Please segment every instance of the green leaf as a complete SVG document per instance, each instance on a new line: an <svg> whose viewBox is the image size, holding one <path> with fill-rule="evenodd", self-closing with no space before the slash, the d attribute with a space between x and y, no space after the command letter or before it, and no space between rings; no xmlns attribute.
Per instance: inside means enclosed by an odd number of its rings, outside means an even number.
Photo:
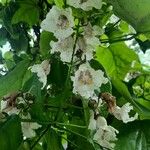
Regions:
<svg viewBox="0 0 150 150"><path fill-rule="evenodd" d="M4 5L10 2L12 0L0 0L0 4L1 2L3 6Z"/></svg>
<svg viewBox="0 0 150 150"><path fill-rule="evenodd" d="M113 72L115 71L116 65L115 67L115 62L113 56L111 52L108 48L103 47L99 47L98 49L97 47L96 54L96 58L97 56L96 60L100 62L100 64L102 64L106 71L109 76L113 76Z"/></svg>
<svg viewBox="0 0 150 150"><path fill-rule="evenodd" d="M54 1L56 5L57 6L61 8L64 6L64 1L62 0L54 0Z"/></svg>
<svg viewBox="0 0 150 150"><path fill-rule="evenodd" d="M121 96L122 96L134 106L135 106L135 108L142 117L150 117L150 109L149 109L143 105L139 103L132 97L127 87L122 81L117 79L118 78L112 78L112 83L114 87Z"/></svg>
<svg viewBox="0 0 150 150"><path fill-rule="evenodd" d="M8 39L11 45L12 49L14 49L16 51L20 51L18 52L23 51L27 51L28 47L28 42L29 42L27 37L26 36L25 32L21 30L19 30L15 32L19 32L16 36L18 37L11 37Z"/></svg>
<svg viewBox="0 0 150 150"><path fill-rule="evenodd" d="M52 33L45 31L43 31L40 36L40 51L43 56L45 56L49 54L50 50L50 41L55 40L55 39Z"/></svg>
<svg viewBox="0 0 150 150"><path fill-rule="evenodd" d="M122 42L116 44L112 44L107 48L101 47L97 48L96 53L97 60L102 64L105 69L107 73L110 77L118 77L118 78L123 80L130 69L134 69L131 66L132 63L135 59L138 63L139 60L137 55L134 51L130 49Z"/></svg>
<svg viewBox="0 0 150 150"><path fill-rule="evenodd" d="M28 68L29 62L28 60L24 60L19 63L17 65L13 70L4 76L0 78L0 98L5 95L7 94L21 89L22 85L22 83L24 76L25 73L27 68Z"/></svg>
<svg viewBox="0 0 150 150"><path fill-rule="evenodd" d="M41 96L41 90L42 84L38 79L37 75L35 74L33 75L32 75L30 79L25 83L23 87L23 91L28 92L29 90L31 94L35 96L38 101L41 101L42 97Z"/></svg>
<svg viewBox="0 0 150 150"><path fill-rule="evenodd" d="M148 120L144 120L146 121L138 121L122 125L119 131L118 140L116 143L116 145L115 150L145 150L149 150L150 148L150 121Z"/></svg>
<svg viewBox="0 0 150 150"><path fill-rule="evenodd" d="M61 138L62 137L58 136L57 132L53 129L52 128L48 130L47 135L46 133L44 140L45 138L46 145L46 149L49 150L63 150L63 148L61 142Z"/></svg>
<svg viewBox="0 0 150 150"><path fill-rule="evenodd" d="M119 25L119 29L123 32L125 33L129 33L130 27L129 29L129 24L124 21L121 21Z"/></svg>
<svg viewBox="0 0 150 150"><path fill-rule="evenodd" d="M50 4L53 4L54 0L48 0L46 1Z"/></svg>
<svg viewBox="0 0 150 150"><path fill-rule="evenodd" d="M150 1L148 0L118 0L110 0L114 8L115 13L123 19L127 21L130 24L138 31L142 32L149 31L150 29L150 22L149 18L150 12Z"/></svg>
<svg viewBox="0 0 150 150"><path fill-rule="evenodd" d="M12 149L16 150L18 149L22 141L22 137L21 124L18 116L14 115L10 116L9 116L5 122L1 123L0 124L0 149L3 150L14 150Z"/></svg>
<svg viewBox="0 0 150 150"><path fill-rule="evenodd" d="M3 46L7 41L7 31L3 28L1 28L0 31L0 46Z"/></svg>
<svg viewBox="0 0 150 150"><path fill-rule="evenodd" d="M38 79L38 78L35 73L25 84L23 88L23 91L26 92L30 91L30 92L34 97L35 95L35 99L34 104L32 104L30 111L30 113L33 119L34 119L41 122L42 121L44 121L49 120L50 122L49 115L49 113L52 113L50 112L47 112L47 109L45 109L45 98L44 96L46 95L42 95L42 89L41 91L42 84Z"/></svg>
<svg viewBox="0 0 150 150"><path fill-rule="evenodd" d="M37 1L35 0L27 0L25 1L21 0L20 2L19 0L20 7L15 13L12 19L12 24L16 24L20 22L25 22L29 24L31 26L36 24L37 22L38 24L39 18L39 8L37 4Z"/></svg>
<svg viewBox="0 0 150 150"><path fill-rule="evenodd" d="M64 85L65 85L68 72L68 66L65 64L64 64L60 61L52 58L51 63L51 71L48 77L48 84L53 84L60 88L63 88L64 90ZM59 88L55 89L58 90L58 89Z"/></svg>
<svg viewBox="0 0 150 150"><path fill-rule="evenodd" d="M4 57L5 60L13 60L13 54L14 56L13 52L9 51L7 52L5 52Z"/></svg>
<svg viewBox="0 0 150 150"><path fill-rule="evenodd" d="M14 56L13 52L9 51L7 51L6 53L5 51L3 58L4 56L5 62L5 64L8 70L10 70L16 66L14 65L16 65L14 60Z"/></svg>

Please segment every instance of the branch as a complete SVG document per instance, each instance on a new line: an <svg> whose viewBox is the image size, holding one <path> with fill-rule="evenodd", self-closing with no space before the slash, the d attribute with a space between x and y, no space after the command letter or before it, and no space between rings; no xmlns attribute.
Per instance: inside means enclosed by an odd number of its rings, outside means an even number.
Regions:
<svg viewBox="0 0 150 150"><path fill-rule="evenodd" d="M125 38L118 37L114 39L104 39L99 42L103 43L117 43L118 42L131 40L135 38L135 37L139 35L139 33L135 34L134 33L131 37ZM128 36L130 35L125 35Z"/></svg>
<svg viewBox="0 0 150 150"><path fill-rule="evenodd" d="M114 29L115 26L119 24L118 23L122 20L120 19L118 20L113 24L109 27L107 28L106 26L106 35L108 33L113 29Z"/></svg>
<svg viewBox="0 0 150 150"><path fill-rule="evenodd" d="M150 31L145 31L141 32L137 32L136 34L130 34L118 37L117 37L113 39L103 39L99 41L102 43L117 43L118 42L131 40L137 37L138 35L143 34L150 33ZM126 37L129 36L131 37ZM123 38L124 37L126 38Z"/></svg>
<svg viewBox="0 0 150 150"><path fill-rule="evenodd" d="M46 134L50 127L50 125L47 126L47 127L39 137L33 144L30 149L30 150L34 150L33 149L43 136Z"/></svg>

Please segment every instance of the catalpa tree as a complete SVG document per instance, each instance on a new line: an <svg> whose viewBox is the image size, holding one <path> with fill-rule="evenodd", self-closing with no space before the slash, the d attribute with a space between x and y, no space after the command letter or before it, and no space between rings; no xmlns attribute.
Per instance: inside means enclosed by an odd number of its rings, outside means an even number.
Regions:
<svg viewBox="0 0 150 150"><path fill-rule="evenodd" d="M0 3L0 86L0 149L5 150L104 150L150 150L150 56L150 0L53 0L1 0Z"/></svg>

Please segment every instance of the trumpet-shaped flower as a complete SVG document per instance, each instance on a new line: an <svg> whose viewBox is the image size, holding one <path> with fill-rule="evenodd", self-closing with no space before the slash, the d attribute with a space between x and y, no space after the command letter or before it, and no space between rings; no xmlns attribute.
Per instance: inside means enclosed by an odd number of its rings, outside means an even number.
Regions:
<svg viewBox="0 0 150 150"><path fill-rule="evenodd" d="M48 14L47 13L46 19L42 21L41 26L42 29L50 32L54 33L54 36L59 39L63 39L68 37L73 33L73 29L72 28L74 25L74 19L72 15L72 11L71 8L61 9L55 6L54 5Z"/></svg>
<svg viewBox="0 0 150 150"><path fill-rule="evenodd" d="M94 113L91 109L90 113L90 117L88 129L92 130L96 130L96 120L94 118Z"/></svg>
<svg viewBox="0 0 150 150"><path fill-rule="evenodd" d="M113 143L117 140L116 135L118 132L119 134L118 130L117 130L111 126L107 125L107 122L105 118L103 117L99 117L97 121L97 130L95 134L94 135L94 140L100 145L105 148L107 148L111 150L113 150L115 146L115 143Z"/></svg>
<svg viewBox="0 0 150 150"><path fill-rule="evenodd" d="M99 91L102 84L106 84L108 81L108 79L104 77L104 72L101 70L94 70L94 69L90 67L89 63L84 64L80 65L79 69L75 72L75 76L73 78L72 76L73 86L73 93L78 94L79 94L85 98L87 98L87 99L91 97L94 97L92 96L96 93L93 91L97 90Z"/></svg>
<svg viewBox="0 0 150 150"><path fill-rule="evenodd" d="M70 62L72 58L74 43L74 41L72 37L71 36L67 37L69 38L63 39L58 40L58 42L51 41L50 46L51 44L52 50L51 48L51 53L60 52L60 57L63 62Z"/></svg>
<svg viewBox="0 0 150 150"><path fill-rule="evenodd" d="M67 4L76 8L80 8L86 11L92 10L93 7L97 9L101 9L102 3L102 1L100 0L67 0Z"/></svg>
<svg viewBox="0 0 150 150"><path fill-rule="evenodd" d="M130 103L127 103L121 107L117 106L114 108L112 114L119 120L121 120L125 123L133 121L137 119L138 118L138 114L137 113L132 117L129 116L129 113L132 109L133 111L133 106L130 105Z"/></svg>
<svg viewBox="0 0 150 150"><path fill-rule="evenodd" d="M33 130L35 130L41 127L42 126L35 122L22 122L21 124L23 135L23 136L27 138L31 138L36 136L36 132ZM27 116L23 116L22 119L30 119L31 118L29 113Z"/></svg>
<svg viewBox="0 0 150 150"><path fill-rule="evenodd" d="M8 102L3 100L1 102L1 112L4 112L10 115L15 114L19 114L20 110L13 106L8 106Z"/></svg>
<svg viewBox="0 0 150 150"><path fill-rule="evenodd" d="M92 130L96 130L96 134L95 132L94 137L93 139L100 145L105 148L107 148L113 150L115 146L115 143L113 143L117 140L116 135L118 132L119 134L118 130L117 130L111 126L108 126L107 123L106 119L103 117L99 116L97 120L94 119L94 112L91 112L90 121L88 129Z"/></svg>
<svg viewBox="0 0 150 150"><path fill-rule="evenodd" d="M96 36L97 35L101 34L100 33L96 26L93 27L89 24L85 27L84 28L83 36L79 38L78 38L76 51L80 50L82 54L81 58L82 60L86 59L87 60L91 60L93 57L93 53L98 45L100 45L100 41L99 40Z"/></svg>
<svg viewBox="0 0 150 150"><path fill-rule="evenodd" d="M41 64L37 64L32 66L33 67L29 67L31 68L31 72L36 73L37 73L37 75L39 79L39 81L43 83L43 87L41 88L44 88L47 82L47 75L49 74L50 70L50 65L48 60L44 60Z"/></svg>

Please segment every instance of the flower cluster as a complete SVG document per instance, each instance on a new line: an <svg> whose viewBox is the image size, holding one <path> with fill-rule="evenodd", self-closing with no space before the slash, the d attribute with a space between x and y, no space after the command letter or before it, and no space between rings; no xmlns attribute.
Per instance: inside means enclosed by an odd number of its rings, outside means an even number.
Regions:
<svg viewBox="0 0 150 150"><path fill-rule="evenodd" d="M92 26L90 23L82 29L83 31L78 38L76 44L75 41L76 37L75 32L73 29L75 26L74 19L71 8L62 9L55 6L54 5L47 15L45 19L46 20L43 20L41 24L41 28L46 31L52 32L58 41L51 41L50 43L51 49L52 47L51 52L52 54L57 52L60 53L60 57L63 62L70 62L73 56L72 57L73 51L77 54L80 50L81 52L81 59L91 60L93 57L93 53L95 50L96 46L100 45L100 41L99 40L96 36L102 34L102 30L97 26ZM97 0L99 1L86 1L85 6L88 6L88 2L89 4L90 8L100 6L101 1ZM98 5L97 6L97 2L100 4ZM68 3L71 5L71 4L69 1ZM93 3L93 5L90 4Z"/></svg>
<svg viewBox="0 0 150 150"><path fill-rule="evenodd" d="M7 113L9 115L15 114L20 116L19 117L22 119L25 119L30 120L31 118L30 114L23 111L23 108L27 108L27 104L31 104L34 102L31 100L26 100L23 95L22 97L19 92L15 92L5 96L4 98L5 99L1 101L0 109L1 107L1 112ZM35 130L41 127L42 126L35 122L22 122L21 124L23 136L26 138L31 138L36 136L36 134ZM29 93L24 93L24 95L28 94Z"/></svg>
<svg viewBox="0 0 150 150"><path fill-rule="evenodd" d="M126 103L120 106L119 103L114 95L125 96L118 90L122 85L117 88L113 78L115 74L109 71L109 60L105 60L107 57L115 60L117 67L123 66L119 63L126 65L120 54L113 53L113 44L117 41L112 39L119 30L122 31L121 26L125 24L117 18L115 24L113 16L108 20L112 8L111 4L101 0L53 0L50 2L47 0L38 3L41 7L39 12L40 20L35 19L36 23L28 27L25 33L34 38L28 43L31 51L27 57L32 61L32 65L30 65L24 78L22 71L23 83L16 81L14 88L20 90L11 94L13 86L10 89L4 88L9 94L3 97L0 104L0 116L4 121L6 116L14 114L19 115L21 122L21 126L23 137L22 148L26 147L26 142L33 149L37 143L40 148L49 147L47 138L55 138L52 142L56 142L63 145L65 140L68 147L65 149L74 149L74 147L82 149L73 138L78 135L82 138L87 139L86 144L88 141L93 149L114 150L119 145L114 145L119 138L119 131L115 128L119 127L123 123L127 123L138 119L138 114L133 111L133 107L130 103ZM132 63L130 68L132 68L127 74L124 80L127 82L139 76L141 73L135 70L140 67L136 58ZM131 86L133 90L132 94L138 97L145 96L144 92L145 88L140 84ZM9 71L13 67L7 57L6 65L10 66ZM112 23L119 29L112 33ZM16 56L13 62L19 61ZM119 75L117 80L122 80ZM129 63L131 58L125 61ZM39 28L39 21L42 22ZM20 58L24 58L23 54ZM11 78L8 81L13 79L17 78ZM100 52L98 55L98 49ZM113 121L108 119L114 119ZM34 55L37 51L39 52Z"/></svg>
<svg viewBox="0 0 150 150"><path fill-rule="evenodd" d="M55 36L56 40L49 43L51 48L49 53L52 55L59 55L61 61L69 66L70 70L69 75L71 79L73 87L72 90L75 96L79 96L82 100L88 103L90 99L95 100L98 104L100 101L97 93L101 93L101 87L109 82L109 79L105 75L104 70L94 68L102 68L100 67L93 67L91 63L92 59L94 59L94 54L96 47L101 44L99 38L100 35L103 34L103 30L99 26L93 25L90 21L80 22L80 19L76 20L73 14L71 7L65 8L58 8L57 6L53 6L50 10L41 24L41 29L50 32ZM103 116L98 113L98 117L95 118L94 113L99 111L97 109L102 107L98 105L98 108L94 108L91 112L91 116L89 121L89 125L88 129L94 132L93 140L103 147L109 149L114 149L115 145L114 142L117 140L116 135L119 131L107 124L106 120ZM121 120L125 123L135 120L137 118L137 114L133 117L129 117L129 112L134 108L128 103L121 107L117 106L114 97L106 94L108 96L101 98L101 104L106 102L108 106L108 111L112 114L119 120ZM102 4L102 0L67 0L66 3L70 6L87 12L93 9L101 9ZM43 84L42 90L44 88L47 82L47 76L50 72L50 65L48 60L44 60L41 64L36 64L31 67L30 66L31 72L36 73L39 79ZM27 132L33 133L30 137L35 135L34 129L36 129L41 126L35 123L31 125L31 123L26 124L22 124L23 129L30 127ZM30 118L30 116L27 117Z"/></svg>
<svg viewBox="0 0 150 150"><path fill-rule="evenodd" d="M100 45L100 41L99 40L96 36L100 35L101 33L102 35L101 29L97 26L93 26L92 28L91 24L88 24L88 25L84 27L84 30L82 36L80 37L79 38L77 42L77 51L79 51L80 50L82 54L81 57L82 60L86 59L86 60L90 61L89 60L93 59L93 53L98 45Z"/></svg>
<svg viewBox="0 0 150 150"><path fill-rule="evenodd" d="M88 128L88 129L93 130L95 130L96 131L94 135L94 140L99 144L105 148L112 149L114 149L115 145L113 142L115 142L117 140L116 135L116 134L120 132L111 126L106 124L108 123L107 122L105 118L101 116L99 116L97 120L94 119L94 115L92 111L91 112L90 122Z"/></svg>

